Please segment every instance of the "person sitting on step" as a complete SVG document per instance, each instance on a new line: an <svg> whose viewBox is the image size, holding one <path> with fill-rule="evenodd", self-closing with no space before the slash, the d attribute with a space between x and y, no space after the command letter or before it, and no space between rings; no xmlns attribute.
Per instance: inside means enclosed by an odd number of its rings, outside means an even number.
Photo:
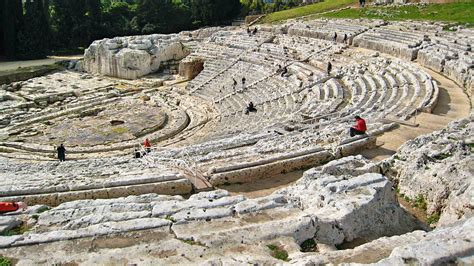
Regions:
<svg viewBox="0 0 474 266"><path fill-rule="evenodd" d="M249 102L249 103L246 109L245 114L248 115L250 111L251 112L256 112L257 110L254 106L253 102Z"/></svg>
<svg viewBox="0 0 474 266"><path fill-rule="evenodd" d="M360 117L361 116L356 115L355 118L356 124L352 127L350 129L350 136L353 137L357 135L362 135L366 134L366 131L367 129L365 120Z"/></svg>

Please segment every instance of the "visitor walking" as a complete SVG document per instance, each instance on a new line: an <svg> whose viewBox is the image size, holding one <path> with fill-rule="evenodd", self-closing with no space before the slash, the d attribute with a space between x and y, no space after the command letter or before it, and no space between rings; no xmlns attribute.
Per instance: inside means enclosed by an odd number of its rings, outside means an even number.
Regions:
<svg viewBox="0 0 474 266"><path fill-rule="evenodd" d="M283 68L282 74L281 72L281 77L284 77L284 74L285 76L288 72L288 70L286 66Z"/></svg>
<svg viewBox="0 0 474 266"><path fill-rule="evenodd" d="M332 65L331 62L328 62L327 69L327 73L329 76L332 69Z"/></svg>
<svg viewBox="0 0 474 266"><path fill-rule="evenodd" d="M26 210L28 206L27 205L26 203L22 202L0 202L0 213L13 212L19 210L19 209Z"/></svg>
<svg viewBox="0 0 474 266"><path fill-rule="evenodd" d="M333 41L336 42L337 40L337 32L335 32L333 37Z"/></svg>
<svg viewBox="0 0 474 266"><path fill-rule="evenodd" d="M65 154L66 150L63 144L60 144L59 148L58 146L57 148L57 152L58 158L60 162L64 162L65 160Z"/></svg>
<svg viewBox="0 0 474 266"><path fill-rule="evenodd" d="M367 129L365 120L360 117L359 115L355 116L355 120L356 124L352 127L350 129L350 136L353 137L356 135L362 135L366 134L366 131Z"/></svg>
<svg viewBox="0 0 474 266"><path fill-rule="evenodd" d="M242 77L242 88L245 87L246 79L245 77Z"/></svg>

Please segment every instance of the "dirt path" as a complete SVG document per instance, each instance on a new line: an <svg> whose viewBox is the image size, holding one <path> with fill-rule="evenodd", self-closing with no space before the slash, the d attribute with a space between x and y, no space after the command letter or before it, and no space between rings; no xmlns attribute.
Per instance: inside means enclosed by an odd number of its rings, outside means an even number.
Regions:
<svg viewBox="0 0 474 266"><path fill-rule="evenodd" d="M427 134L445 127L451 121L469 116L470 110L470 100L464 92L456 83L437 73L425 68L418 66L430 75L438 82L439 92L439 96L438 103L432 114L426 113L419 113L416 117L411 119L410 122L415 122L420 125L416 127L401 125L397 128L382 135L377 138L377 144L379 148L364 151L361 154L372 160L379 161L389 157L394 154L399 147L407 141L420 135Z"/></svg>
<svg viewBox="0 0 474 266"><path fill-rule="evenodd" d="M78 59L82 58L82 55L76 55L74 56L52 56L45 59L34 60L18 61L14 61L0 62L0 71L3 71L14 70L20 67L22 68L36 66L46 65L50 65L55 63L59 61L65 60Z"/></svg>
<svg viewBox="0 0 474 266"><path fill-rule="evenodd" d="M275 191L281 188L286 187L293 183L302 177L304 171L295 171L290 173L278 175L262 179L257 180L253 182L240 184L235 184L223 186L218 187L226 190L230 192L231 195L243 195L248 198L252 198L263 197L269 195Z"/></svg>

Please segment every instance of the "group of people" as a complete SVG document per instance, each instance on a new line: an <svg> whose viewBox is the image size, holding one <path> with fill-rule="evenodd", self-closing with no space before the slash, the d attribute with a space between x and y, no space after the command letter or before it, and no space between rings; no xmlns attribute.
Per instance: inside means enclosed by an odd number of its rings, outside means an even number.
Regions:
<svg viewBox="0 0 474 266"><path fill-rule="evenodd" d="M249 36L254 35L256 34L258 30L257 31L257 27L256 27L252 30L249 28L247 28L247 33Z"/></svg>
<svg viewBox="0 0 474 266"><path fill-rule="evenodd" d="M233 77L232 78L233 82L232 86L234 91L235 92L237 84L238 84L237 80ZM245 77L242 77L241 81L242 87L243 88L245 87L246 79Z"/></svg>
<svg viewBox="0 0 474 266"><path fill-rule="evenodd" d="M148 138L146 138L143 143L144 150L143 152L141 151L137 148L135 149L134 158L140 158L151 152L151 144ZM57 153L57 156L60 162L64 162L66 159L66 150L64 144L60 144L56 149Z"/></svg>
<svg viewBox="0 0 474 266"><path fill-rule="evenodd" d="M150 153L151 151L151 144L148 138L146 138L143 143L144 151L139 150L141 149L136 148L134 154L134 158L141 158L146 155Z"/></svg>

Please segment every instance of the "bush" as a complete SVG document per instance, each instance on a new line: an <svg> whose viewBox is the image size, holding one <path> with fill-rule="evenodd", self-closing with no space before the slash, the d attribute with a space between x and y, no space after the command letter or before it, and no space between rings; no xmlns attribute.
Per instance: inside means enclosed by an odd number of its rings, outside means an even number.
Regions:
<svg viewBox="0 0 474 266"><path fill-rule="evenodd" d="M440 218L440 214L441 213L437 212L435 213L434 213L427 218L427 224L432 225L430 224L434 224L438 222Z"/></svg>
<svg viewBox="0 0 474 266"><path fill-rule="evenodd" d="M421 194L420 194L414 199L413 206L426 211L427 209L427 205L426 200L425 200L423 195Z"/></svg>
<svg viewBox="0 0 474 266"><path fill-rule="evenodd" d="M288 261L288 252L282 248L282 247L271 244L267 245L267 246L271 251L271 256L277 259L285 261Z"/></svg>
<svg viewBox="0 0 474 266"><path fill-rule="evenodd" d="M317 251L316 243L313 238L312 238L305 240L301 245L301 251L304 252L313 252Z"/></svg>
<svg viewBox="0 0 474 266"><path fill-rule="evenodd" d="M0 266L11 266L12 264L11 260L7 258L0 255Z"/></svg>

